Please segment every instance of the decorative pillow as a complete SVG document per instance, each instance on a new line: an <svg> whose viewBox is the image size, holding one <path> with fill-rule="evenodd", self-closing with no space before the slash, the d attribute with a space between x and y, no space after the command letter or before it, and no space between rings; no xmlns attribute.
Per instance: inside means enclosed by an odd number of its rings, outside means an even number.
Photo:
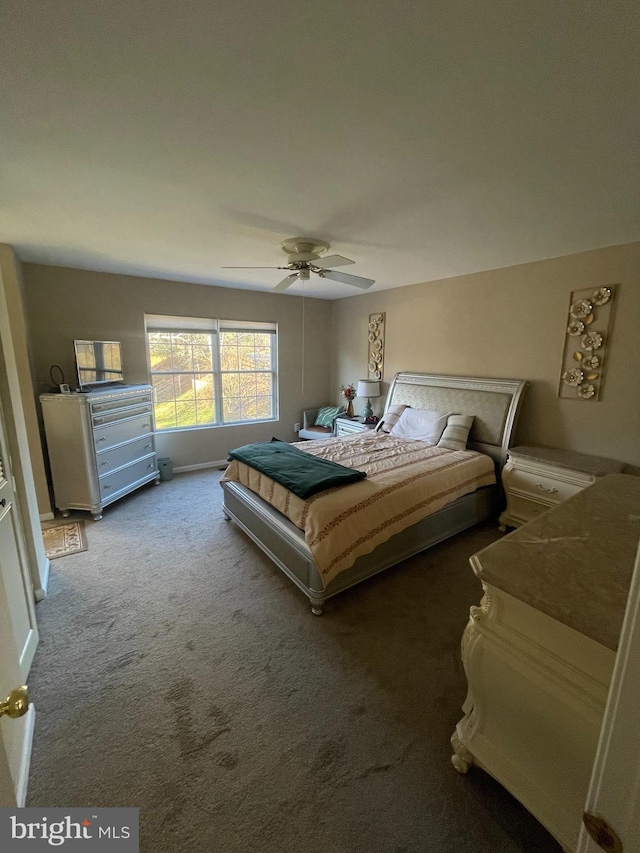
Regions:
<svg viewBox="0 0 640 853"><path fill-rule="evenodd" d="M416 409L407 407L402 413L399 419L391 430L391 435L404 438L420 440L433 445L437 444L444 431L451 413L437 411Z"/></svg>
<svg viewBox="0 0 640 853"><path fill-rule="evenodd" d="M448 419L447 425L440 439L437 443L437 446L452 450L465 450L467 444L468 436L474 420L475 416L457 415L450 415Z"/></svg>
<svg viewBox="0 0 640 853"><path fill-rule="evenodd" d="M383 415L376 428L376 431L380 431L385 433L389 433L400 417L403 411L409 407L403 404L394 404L389 407Z"/></svg>
<svg viewBox="0 0 640 853"><path fill-rule="evenodd" d="M344 411L344 407L338 406L329 406L325 407L321 407L318 411L314 424L316 426L331 427L335 418Z"/></svg>

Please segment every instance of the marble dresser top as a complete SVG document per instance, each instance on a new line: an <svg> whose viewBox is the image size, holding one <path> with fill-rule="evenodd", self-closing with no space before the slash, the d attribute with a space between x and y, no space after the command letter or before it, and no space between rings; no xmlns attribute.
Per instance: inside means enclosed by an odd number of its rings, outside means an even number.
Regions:
<svg viewBox="0 0 640 853"><path fill-rule="evenodd" d="M581 472L595 476L604 476L608 474L619 473L622 469L622 463L608 459L556 448L528 446L519 446L513 448L509 448L508 453L512 456L531 460L551 463L559 467Z"/></svg>
<svg viewBox="0 0 640 853"><path fill-rule="evenodd" d="M640 538L640 477L621 474L613 474L600 479L577 494L474 555L472 565L476 574L482 581L498 588L615 651L617 647Z"/></svg>

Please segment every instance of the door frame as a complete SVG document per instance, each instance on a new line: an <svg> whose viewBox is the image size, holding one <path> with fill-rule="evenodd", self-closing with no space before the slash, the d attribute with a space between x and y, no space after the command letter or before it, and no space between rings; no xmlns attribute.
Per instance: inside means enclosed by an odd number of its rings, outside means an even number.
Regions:
<svg viewBox="0 0 640 853"><path fill-rule="evenodd" d="M585 806L585 812L604 818L623 842L625 853L640 853L640 728L638 724L638 710L640 706L640 550L639 546L633 575L596 756L589 790ZM579 836L578 853L602 853L602 848L593 841L583 826Z"/></svg>

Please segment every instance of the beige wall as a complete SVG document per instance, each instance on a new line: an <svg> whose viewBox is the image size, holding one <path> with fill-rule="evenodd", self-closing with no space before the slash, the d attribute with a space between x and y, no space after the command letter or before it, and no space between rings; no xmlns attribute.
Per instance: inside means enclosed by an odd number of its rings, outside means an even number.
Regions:
<svg viewBox="0 0 640 853"><path fill-rule="evenodd" d="M23 269L21 263L11 246L0 243L0 265L13 346L16 363L17 378L19 383L26 433L31 459L31 465L40 515L44 518L52 517L51 506L38 426L38 420L34 395L33 372L31 362L31 355L26 324Z"/></svg>
<svg viewBox="0 0 640 853"><path fill-rule="evenodd" d="M640 242L529 264L362 295L332 303L332 323L337 347L332 382L334 388L367 376L367 325L370 312L386 312L385 379L387 384L398 370L410 370L458 375L523 378L530 381L515 439L516 443L553 446L612 458L640 467ZM619 284L612 330L606 353L606 377L599 402L557 398L557 390L564 344L567 312L571 290L596 287ZM379 414L384 401L371 401ZM356 412L361 411L363 401L356 400Z"/></svg>
<svg viewBox="0 0 640 853"><path fill-rule="evenodd" d="M233 426L160 433L157 441L159 455L172 457L175 468L225 460L229 449L252 441L267 440L274 436L287 440L294 439L293 424L300 421L303 408L337 399L337 393L330 394L330 347L326 339L330 328L330 302L314 299L305 299L289 295L273 294L29 264L24 264L28 326L36 378L41 382L40 390L46 390L51 364L59 364L67 382L75 385L73 339L109 339L122 341L124 377L131 384L148 382L144 324L144 313L278 322L279 329L279 355L280 389L279 421L247 426ZM303 312L306 318L304 329L304 371L302 322Z"/></svg>
<svg viewBox="0 0 640 853"><path fill-rule="evenodd" d="M526 378L530 383L514 441L566 448L612 458L640 467L640 244L633 243L530 264L351 297L336 301L306 300L304 391L302 387L302 299L296 297L25 264L25 298L36 377L47 384L50 364L60 364L68 380L74 380L73 338L114 338L122 341L127 382L147 382L143 319L144 312L278 321L280 332L280 422L250 427L225 427L159 435L159 454L173 457L176 467L222 460L231 446L272 437L293 438L292 427L304 407L338 400L340 385L366 377L368 314L379 310L386 313L385 378L388 382L399 369L451 374ZM606 378L600 400L596 403L556 397L571 290L619 284L613 326L607 352ZM382 399L373 401L375 411L381 411ZM363 401L356 400L356 413L362 410Z"/></svg>
<svg viewBox="0 0 640 853"><path fill-rule="evenodd" d="M41 446L39 442L38 428L31 376L23 299L21 265L12 248L5 244L0 244L0 402L11 456L10 465L16 484L16 494L32 580L37 600L45 596L49 562L46 557L40 526L40 513L50 512ZM40 507L36 487L36 479L40 482L42 501Z"/></svg>

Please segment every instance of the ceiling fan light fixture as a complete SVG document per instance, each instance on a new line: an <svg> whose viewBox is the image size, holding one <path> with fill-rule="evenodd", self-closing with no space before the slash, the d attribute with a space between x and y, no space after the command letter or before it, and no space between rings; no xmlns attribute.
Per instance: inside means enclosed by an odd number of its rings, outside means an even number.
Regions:
<svg viewBox="0 0 640 853"><path fill-rule="evenodd" d="M299 237L286 239L280 243L280 247L287 255L287 265L271 267L271 269L289 270L289 274L272 289L276 291L285 290L298 280L303 282L309 280L312 272L320 277L351 285L363 289L371 287L376 281L357 276L336 271L332 267L354 264L353 260L337 254L326 257L322 262L319 257L331 247L329 243L315 238ZM249 269L267 268L269 267L243 267ZM241 269L242 267L226 267L224 268Z"/></svg>

